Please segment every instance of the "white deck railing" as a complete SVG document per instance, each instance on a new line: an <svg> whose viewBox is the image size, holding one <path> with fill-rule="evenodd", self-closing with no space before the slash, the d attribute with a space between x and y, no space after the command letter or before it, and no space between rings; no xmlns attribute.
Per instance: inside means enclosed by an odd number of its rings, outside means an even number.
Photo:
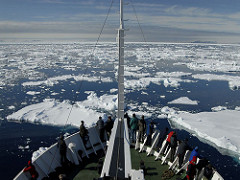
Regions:
<svg viewBox="0 0 240 180"><path fill-rule="evenodd" d="M173 169L176 173L178 173L182 170L187 170L187 167L189 163L189 161L188 161L190 157L191 151L187 151L184 157L183 164L183 165L180 169L177 167L178 163L178 158L176 155L176 154L178 147L176 149L174 162L170 162L168 159L170 158L171 151L171 147L168 152L164 152L166 153L166 156L161 156L161 153L163 153L163 150L166 143L166 139L162 144L162 146L158 149L160 149L159 152L152 150L155 148L156 144L157 141L158 143L158 138L160 138L160 133L159 131L155 131L152 136L152 142L153 142L151 147L147 147L146 145L147 139L146 137L143 143L139 143L137 140L136 144L135 149L140 149L139 152L146 151L147 155L153 155L156 157L155 160L160 160L163 162L160 164L167 164L169 165L169 169ZM212 180L224 180L222 176L215 170L214 169ZM199 161L199 159L196 160Z"/></svg>

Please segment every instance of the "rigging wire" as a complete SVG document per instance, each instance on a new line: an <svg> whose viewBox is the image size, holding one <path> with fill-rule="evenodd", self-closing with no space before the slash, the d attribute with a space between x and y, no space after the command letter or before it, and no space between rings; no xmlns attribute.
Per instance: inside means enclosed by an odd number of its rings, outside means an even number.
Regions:
<svg viewBox="0 0 240 180"><path fill-rule="evenodd" d="M109 15L113 4L114 0L112 0L106 16L100 32L98 36L97 40L92 51L90 55L90 57L92 57L96 49L97 45L99 42L100 38L102 34L107 21ZM64 130L71 114L73 107L77 99L78 95L76 92L74 100L69 113L67 119L65 123L64 128ZM77 90L77 92L80 91L81 87L82 89L83 81L81 81L79 86ZM89 68L87 66L85 70L84 69L84 74L86 74L86 73Z"/></svg>
<svg viewBox="0 0 240 180"><path fill-rule="evenodd" d="M151 58L152 58L151 55L149 45L147 43L146 38L144 34L143 29L141 25L136 11L133 0L130 0L131 4L135 17L137 21L138 26L141 32L143 39L147 46L148 52ZM141 156L140 155L139 151L138 153L137 153L141 161L143 161ZM128 142L129 144L131 143L129 142Z"/></svg>
<svg viewBox="0 0 240 180"><path fill-rule="evenodd" d="M135 15L136 21L137 19L138 26L140 30L143 37L144 42L145 42L147 47L148 53L151 59L152 59L152 56L151 56L149 44L147 42L144 34L143 29L141 25L136 11L133 0L130 0L133 11ZM149 62L150 61L147 61L147 65Z"/></svg>
<svg viewBox="0 0 240 180"><path fill-rule="evenodd" d="M133 9L137 22L140 29L141 33L143 37L144 42L147 43L145 36L143 32L143 29L142 28L138 17L137 14L133 1L134 0L131 0L131 5Z"/></svg>
<svg viewBox="0 0 240 180"><path fill-rule="evenodd" d="M90 57L92 57L96 49L97 45L99 42L100 38L102 34L107 21L109 15L112 8L112 7L114 0L112 0L110 5L108 9L108 11L103 24L101 30L99 34L96 42L90 55ZM74 105L76 102L78 95L76 92L73 103L72 104L66 121L64 126L63 131L65 130L67 123L68 122L73 109ZM52 166L53 160L54 160L58 149L56 147L56 150L54 154L48 169L47 174L49 174L51 166ZM83 81L81 81L79 87L77 88L77 92L79 92L82 87L83 83ZM86 74L88 69L90 68L86 67L85 71L84 69L84 74Z"/></svg>

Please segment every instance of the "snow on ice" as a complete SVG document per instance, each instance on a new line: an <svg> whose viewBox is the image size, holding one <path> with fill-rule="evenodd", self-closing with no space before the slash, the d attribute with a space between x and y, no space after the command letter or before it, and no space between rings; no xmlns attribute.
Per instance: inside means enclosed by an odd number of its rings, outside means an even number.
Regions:
<svg viewBox="0 0 240 180"><path fill-rule="evenodd" d="M31 95L35 95L40 94L40 92L30 91L29 91L25 94Z"/></svg>
<svg viewBox="0 0 240 180"><path fill-rule="evenodd" d="M168 119L171 124L175 126L183 128L188 131L195 134L199 137L204 139L211 143L216 145L219 149L223 148L229 150L229 154L236 154L240 157L240 140L239 142L240 133L239 126L240 128L240 123L239 119L240 115L240 111L236 110L220 109L216 112L202 112L193 114L188 112L180 111L176 111L171 108L165 107L161 109L163 113L168 114Z"/></svg>
<svg viewBox="0 0 240 180"><path fill-rule="evenodd" d="M25 82L21 84L24 86L37 86L44 85L51 86L55 85L59 83L59 81L65 81L69 79L75 79L77 81L85 81L94 82L102 80L100 81L105 82L112 82L111 78L107 77L107 78L98 77L82 75L75 76L71 75L62 75L64 76L59 76L46 79L48 80L42 81L35 81Z"/></svg>
<svg viewBox="0 0 240 180"><path fill-rule="evenodd" d="M105 120L107 116L103 113L96 111L100 109L110 111L114 111L117 107L117 95L105 95L98 97L95 93L91 92L87 98L88 99L80 102L77 102L72 106L69 101L66 100L62 102L60 102L54 99L45 99L43 102L27 106L16 112L6 117L9 120L13 119L16 120L29 122L36 123L46 124L59 125L65 125L65 123L75 126L79 127L81 120L84 120L87 126L91 126L93 124L97 121L99 116L102 116ZM71 107L72 109L71 114L67 122L68 113L70 113Z"/></svg>
<svg viewBox="0 0 240 180"><path fill-rule="evenodd" d="M198 105L198 103L195 99L194 101L190 99L187 97L181 97L179 98L174 100L170 102L167 103L170 104L179 104L194 105Z"/></svg>

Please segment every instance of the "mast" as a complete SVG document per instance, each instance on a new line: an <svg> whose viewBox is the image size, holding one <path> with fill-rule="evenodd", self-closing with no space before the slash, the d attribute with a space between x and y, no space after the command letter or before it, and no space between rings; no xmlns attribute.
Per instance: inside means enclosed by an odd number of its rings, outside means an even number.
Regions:
<svg viewBox="0 0 240 180"><path fill-rule="evenodd" d="M120 0L120 26L118 30L118 49L119 57L118 76L118 119L124 119L124 29L123 12L123 0Z"/></svg>
<svg viewBox="0 0 240 180"><path fill-rule="evenodd" d="M118 76L118 112L117 116L118 120L115 120L114 124L109 141L109 144L105 158L103 168L101 173L101 177L111 177L114 179L129 179L132 170L131 159L130 147L128 129L127 125L127 121L124 117L124 37L123 4L123 0L120 0L120 26L118 30L118 38L117 36L118 44L119 59Z"/></svg>

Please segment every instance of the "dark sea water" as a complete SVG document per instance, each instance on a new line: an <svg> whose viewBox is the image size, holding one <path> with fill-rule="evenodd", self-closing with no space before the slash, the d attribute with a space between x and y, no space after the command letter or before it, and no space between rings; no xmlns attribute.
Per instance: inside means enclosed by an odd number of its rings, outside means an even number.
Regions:
<svg viewBox="0 0 240 180"><path fill-rule="evenodd" d="M114 68L117 62L113 63L111 57L105 57L105 59L110 59L108 63L102 63L103 59L97 59L91 63L79 62L79 55L75 54L80 50L83 54L86 48L91 48L91 45L82 47L78 46L49 45L41 46L30 45L21 47L19 53L15 45L7 46L3 44L0 48L4 53L0 54L0 58L10 60L4 65L2 65L4 61L0 62L1 68L10 73L0 74L2 78L7 77L7 84L0 86L0 171L1 179L5 180L12 179L26 165L28 160L31 159L32 153L42 147L47 147L56 142L56 138L62 133L67 132L71 134L79 129L75 127L68 127L50 126L38 124L11 122L6 121L7 116L29 105L41 102L47 98L53 98L60 101L69 100L72 102L85 100L88 95L84 91L94 91L99 96L106 94L110 94L110 89L117 88ZM126 110L131 109L130 103L134 104L138 107L147 101L149 107L155 107L155 110L165 106L173 107L178 110L182 110L192 112L210 112L212 107L223 106L233 109L237 106L240 106L240 90L231 90L227 81L215 81L195 80L190 83L184 82L180 82L180 86L176 87L165 87L161 82L161 85L152 83L145 88L139 89L135 89L126 93ZM179 140L187 137L192 147L198 146L201 155L209 159L213 165L217 170L226 180L231 179L235 180L239 179L240 173L240 167L239 160L232 156L222 154L214 147L201 141L196 137L184 130L176 129ZM38 80L44 80L49 77L59 76L67 74L75 75L82 74L90 74L96 76L101 75L115 79L111 82L97 82L77 81L70 79L60 81L52 86L45 85L33 86L22 86L22 82L31 81L27 78L34 76ZM180 48L189 53L189 57L195 59L195 53L199 55L198 49L202 50L207 49L216 49L220 52L231 51L230 47L215 47L187 45L151 45L150 48L160 47L164 51L170 52L167 57L171 59L172 53L180 49L174 46L180 46ZM147 72L151 74L158 71L169 72L179 71L188 72L193 72L183 65L173 66L172 62L168 63L164 60L158 62L149 68L143 68L143 72ZM16 70L21 69L22 61L28 60L25 64L32 63L32 59L27 57L39 60L35 67L31 69L34 73L29 75L25 75L26 72L19 72ZM197 100L199 104L195 106L187 105L167 104L178 97L187 97L193 100ZM135 62L137 53L126 57L126 65L134 67L140 65L149 66L148 62ZM146 121L154 120L160 130L170 126L167 119L159 119L154 115ZM60 68L66 65L75 65L79 68L73 71ZM106 45L103 52L111 51L116 45ZM175 56L174 62L178 62L179 59L186 59L186 56ZM30 95L25 94L30 91L40 92L40 94ZM21 63L15 67L16 60L14 59L21 57ZM43 53L51 48L51 56ZM134 51L137 47L129 45L129 49ZM17 79L12 80L15 70ZM115 112L107 112L111 115L115 115ZM141 113L145 111L142 105ZM234 52L237 54L239 47ZM91 67L86 71L86 66ZM10 67L9 62L13 62ZM41 61L37 58L43 58ZM166 96L162 99L160 96ZM75 92L79 92L77 96ZM44 54L39 54L40 51ZM139 110L135 109L136 113ZM34 53L30 55L27 53ZM54 95L51 93L58 93ZM239 76L237 73L234 75ZM148 111L146 106L146 112Z"/></svg>

